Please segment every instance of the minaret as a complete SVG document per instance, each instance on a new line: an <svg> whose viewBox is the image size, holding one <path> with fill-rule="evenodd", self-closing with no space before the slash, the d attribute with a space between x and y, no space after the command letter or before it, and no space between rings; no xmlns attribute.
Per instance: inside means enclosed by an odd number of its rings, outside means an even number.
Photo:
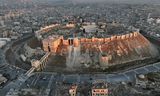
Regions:
<svg viewBox="0 0 160 96"><path fill-rule="evenodd" d="M147 20L150 19L151 12L150 14L149 12L147 19Z"/></svg>

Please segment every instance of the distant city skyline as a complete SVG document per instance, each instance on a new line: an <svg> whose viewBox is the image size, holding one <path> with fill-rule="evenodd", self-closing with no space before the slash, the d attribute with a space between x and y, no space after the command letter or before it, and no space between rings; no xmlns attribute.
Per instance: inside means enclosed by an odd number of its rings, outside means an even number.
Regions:
<svg viewBox="0 0 160 96"><path fill-rule="evenodd" d="M85 3L92 2L92 3L95 2L107 2L120 3L151 3L155 4L160 3L160 0L72 0L70 1L79 3L83 3L87 2Z"/></svg>
<svg viewBox="0 0 160 96"><path fill-rule="evenodd" d="M0 0L0 1L1 4L6 3L10 3L10 4L14 3L12 4L16 3L20 2L20 3L24 1L27 2L43 3L52 2L60 2L58 1L63 2L63 1L66 2L81 3L95 3L99 2L99 3L103 2L110 3L122 3L137 4L160 4L160 0Z"/></svg>
<svg viewBox="0 0 160 96"><path fill-rule="evenodd" d="M83 1L88 2L101 1L118 1L116 2L123 1L128 1L132 2L133 0L72 0L73 1L78 1L81 2L81 1L85 2ZM140 1L144 2L149 1L160 1L158 0L134 0L135 1ZM55 0L51 0L49 1L53 1Z"/></svg>

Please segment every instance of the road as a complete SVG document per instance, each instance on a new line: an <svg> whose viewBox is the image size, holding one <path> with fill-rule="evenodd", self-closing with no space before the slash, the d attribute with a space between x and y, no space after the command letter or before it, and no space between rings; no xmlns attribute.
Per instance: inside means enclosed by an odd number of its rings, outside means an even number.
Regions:
<svg viewBox="0 0 160 96"><path fill-rule="evenodd" d="M159 63L151 64L153 65L148 65L144 67L139 68L124 72L120 73L112 74L80 74L63 74L48 72L37 72L32 75L32 76L27 79L24 80L27 80L22 82L24 82L20 88L35 88L39 87L47 89L51 89L50 94L57 94L59 81L61 83L65 81L67 83L76 84L86 82L94 82L96 80L103 80L110 83L127 82L131 81L131 82L135 80L135 75L138 74L145 74L151 72L155 72L160 70L160 61Z"/></svg>
<svg viewBox="0 0 160 96"><path fill-rule="evenodd" d="M124 82L133 81L135 79L135 75L138 74L145 74L151 72L155 72L160 70L160 61L159 63L151 64L153 65L148 65L144 67L142 67L128 71L120 73L112 74L78 74L63 74L48 72L36 72L32 74L32 75L28 77L24 75L20 75L18 79L15 81L10 82L8 85L3 88L3 90L0 90L0 94L4 94L2 96L7 93L10 89L14 89L31 88L38 88L51 89L51 93L49 94L56 94L58 90L57 87L59 86L58 83L58 82L62 82L64 81L68 83L77 83L88 82L92 82L100 79L110 83Z"/></svg>

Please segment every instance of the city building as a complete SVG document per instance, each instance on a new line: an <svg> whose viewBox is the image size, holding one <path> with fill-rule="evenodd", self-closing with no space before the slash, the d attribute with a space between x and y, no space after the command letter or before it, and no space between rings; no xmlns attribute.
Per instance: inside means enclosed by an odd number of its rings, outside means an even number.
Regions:
<svg viewBox="0 0 160 96"><path fill-rule="evenodd" d="M93 83L92 92L92 96L108 96L108 88L107 83L106 83L102 81L98 82L100 81L96 82Z"/></svg>
<svg viewBox="0 0 160 96"><path fill-rule="evenodd" d="M76 95L77 93L77 87L79 86L75 85L72 85L70 89L69 88L69 92L70 96L78 96Z"/></svg>
<svg viewBox="0 0 160 96"><path fill-rule="evenodd" d="M5 95L8 96L49 96L50 89L42 89L44 90L40 89L36 89L32 88L34 89L30 88L26 88L24 89L19 89L21 90L15 89L10 89L9 92Z"/></svg>
<svg viewBox="0 0 160 96"><path fill-rule="evenodd" d="M146 88L148 81L147 77L145 75L141 74L137 75L136 76L136 86L139 87Z"/></svg>
<svg viewBox="0 0 160 96"><path fill-rule="evenodd" d="M7 78L5 78L1 73L0 75L0 85L7 82Z"/></svg>

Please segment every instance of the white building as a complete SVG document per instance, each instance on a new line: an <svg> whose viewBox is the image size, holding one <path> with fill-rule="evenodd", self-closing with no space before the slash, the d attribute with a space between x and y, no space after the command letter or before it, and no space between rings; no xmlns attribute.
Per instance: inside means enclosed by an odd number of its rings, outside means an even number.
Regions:
<svg viewBox="0 0 160 96"><path fill-rule="evenodd" d="M0 48L1 48L7 44L7 42L10 42L12 40L9 38L0 38Z"/></svg>

